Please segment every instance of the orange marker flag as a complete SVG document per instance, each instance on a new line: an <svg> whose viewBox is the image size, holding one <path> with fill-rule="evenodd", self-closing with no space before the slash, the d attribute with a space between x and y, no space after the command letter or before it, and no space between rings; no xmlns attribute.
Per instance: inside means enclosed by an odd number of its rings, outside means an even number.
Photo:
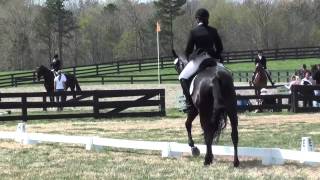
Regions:
<svg viewBox="0 0 320 180"><path fill-rule="evenodd" d="M156 32L160 32L161 31L160 24L157 20L156 27Z"/></svg>

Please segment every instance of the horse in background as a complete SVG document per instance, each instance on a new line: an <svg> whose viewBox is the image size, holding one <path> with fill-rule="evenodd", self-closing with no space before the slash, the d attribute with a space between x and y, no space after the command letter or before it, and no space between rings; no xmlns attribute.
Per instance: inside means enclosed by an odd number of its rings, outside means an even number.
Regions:
<svg viewBox="0 0 320 180"><path fill-rule="evenodd" d="M226 126L227 122L227 116L229 117L231 124L232 131L231 135L234 146L234 159L233 163L235 168L239 166L238 153L238 125L237 106L235 90L231 73L223 67L217 65L214 61L214 59L208 59L206 64L212 64L204 68L197 75L194 79L194 87L191 96L195 107L193 111L188 112L185 124L188 135L188 143L191 148L192 154L195 156L200 154L199 149L194 144L191 131L192 127L192 123L196 116L200 114L200 123L204 133L204 138L207 150L205 157L204 165L209 165L213 162L212 146L213 140L218 141L220 135L222 131ZM176 71L180 74L183 69L187 64L187 60L179 57L173 49L173 54L175 58L174 62Z"/></svg>
<svg viewBox="0 0 320 180"><path fill-rule="evenodd" d="M37 66L36 71L36 72L38 80L39 82L42 76L44 79L44 86L48 94L53 93L54 93L54 80L55 76L53 71L42 65L38 67ZM69 87L70 88L71 92L75 92L75 88L77 92L78 91L81 91L77 78L74 75L70 74L65 74L67 80L66 83L66 91ZM52 102L54 101L54 97L52 96L50 96L50 101ZM72 96L75 98L75 95Z"/></svg>
<svg viewBox="0 0 320 180"><path fill-rule="evenodd" d="M249 81L250 86L252 86L253 84L255 91L255 95L260 95L261 91L261 89L267 87L267 80L268 78L266 73L267 73L266 71L260 63L257 63L256 70L255 68L254 78L253 76L252 81Z"/></svg>

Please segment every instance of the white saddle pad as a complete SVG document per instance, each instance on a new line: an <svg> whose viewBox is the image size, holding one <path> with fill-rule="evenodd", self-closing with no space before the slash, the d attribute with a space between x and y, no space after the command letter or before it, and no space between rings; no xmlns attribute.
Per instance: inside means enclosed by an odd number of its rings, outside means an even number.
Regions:
<svg viewBox="0 0 320 180"><path fill-rule="evenodd" d="M197 76L197 74L192 80L191 84L190 85L189 91L190 95L192 95L194 87L194 81Z"/></svg>

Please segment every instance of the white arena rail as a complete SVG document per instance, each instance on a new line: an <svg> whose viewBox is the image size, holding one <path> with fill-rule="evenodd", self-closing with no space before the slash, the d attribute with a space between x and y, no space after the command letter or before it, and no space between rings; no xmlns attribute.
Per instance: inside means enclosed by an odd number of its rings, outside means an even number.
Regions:
<svg viewBox="0 0 320 180"><path fill-rule="evenodd" d="M159 142L147 141L127 140L104 138L85 136L73 136L59 135L36 133L29 133L25 132L25 126L20 124L19 124L16 132L0 132L0 139L14 140L23 144L34 144L44 142L79 144L84 145L87 150L98 150L103 147L109 147L122 148L148 150L161 151L162 157L180 157L184 153L191 153L191 149L188 145L174 142ZM285 160L290 160L297 161L311 165L320 165L320 152L297 151L293 150L286 150L278 148L262 148L242 147L238 147L238 156L252 157L261 159L263 165L279 165L284 164ZM234 148L231 146L212 146L213 155L233 156ZM199 149L201 154L206 154L206 145L196 145Z"/></svg>

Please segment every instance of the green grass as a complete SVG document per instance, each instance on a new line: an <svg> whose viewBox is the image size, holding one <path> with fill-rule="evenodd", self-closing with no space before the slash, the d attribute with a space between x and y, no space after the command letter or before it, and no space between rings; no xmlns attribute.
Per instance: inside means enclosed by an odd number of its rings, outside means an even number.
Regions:
<svg viewBox="0 0 320 180"><path fill-rule="evenodd" d="M269 70L297 70L302 68L302 64L306 64L308 69L310 69L310 66L315 64L319 64L320 63L320 59L295 59L293 60L287 60L269 61L267 62L267 66ZM254 69L254 64L253 62L251 63L243 63L231 64L227 64L226 66L233 71L253 71Z"/></svg>
<svg viewBox="0 0 320 180"><path fill-rule="evenodd" d="M0 179L301 179L320 178L320 168L303 165L296 162L288 162L284 165L278 166L262 166L260 160L240 157L241 164L239 169L232 168L232 158L224 157L216 157L217 161L209 167L203 167L203 155L197 158L188 156L176 159L172 158L161 158L160 152L112 148L105 148L101 152L87 151L83 146L57 143L46 143L24 146L11 141L0 140ZM78 120L77 119L32 121L28 122L27 131L32 132L94 136L113 138L158 141L165 141L187 143L187 139L184 124L185 115L174 109L167 110L168 117L142 118L130 118L94 119L90 118ZM239 147L278 147L284 149L299 149L302 136L310 136L316 144L320 141L320 123L306 123L297 117L295 122L263 123L258 118L265 118L275 114L265 113L258 115L246 113L240 115L239 126ZM193 122L193 135L196 143L204 143L198 118ZM219 145L232 145L229 126L222 134ZM0 131L14 131L17 122L0 122ZM276 117L280 119L293 117L297 114L279 113ZM319 114L314 114L314 118L318 118Z"/></svg>

